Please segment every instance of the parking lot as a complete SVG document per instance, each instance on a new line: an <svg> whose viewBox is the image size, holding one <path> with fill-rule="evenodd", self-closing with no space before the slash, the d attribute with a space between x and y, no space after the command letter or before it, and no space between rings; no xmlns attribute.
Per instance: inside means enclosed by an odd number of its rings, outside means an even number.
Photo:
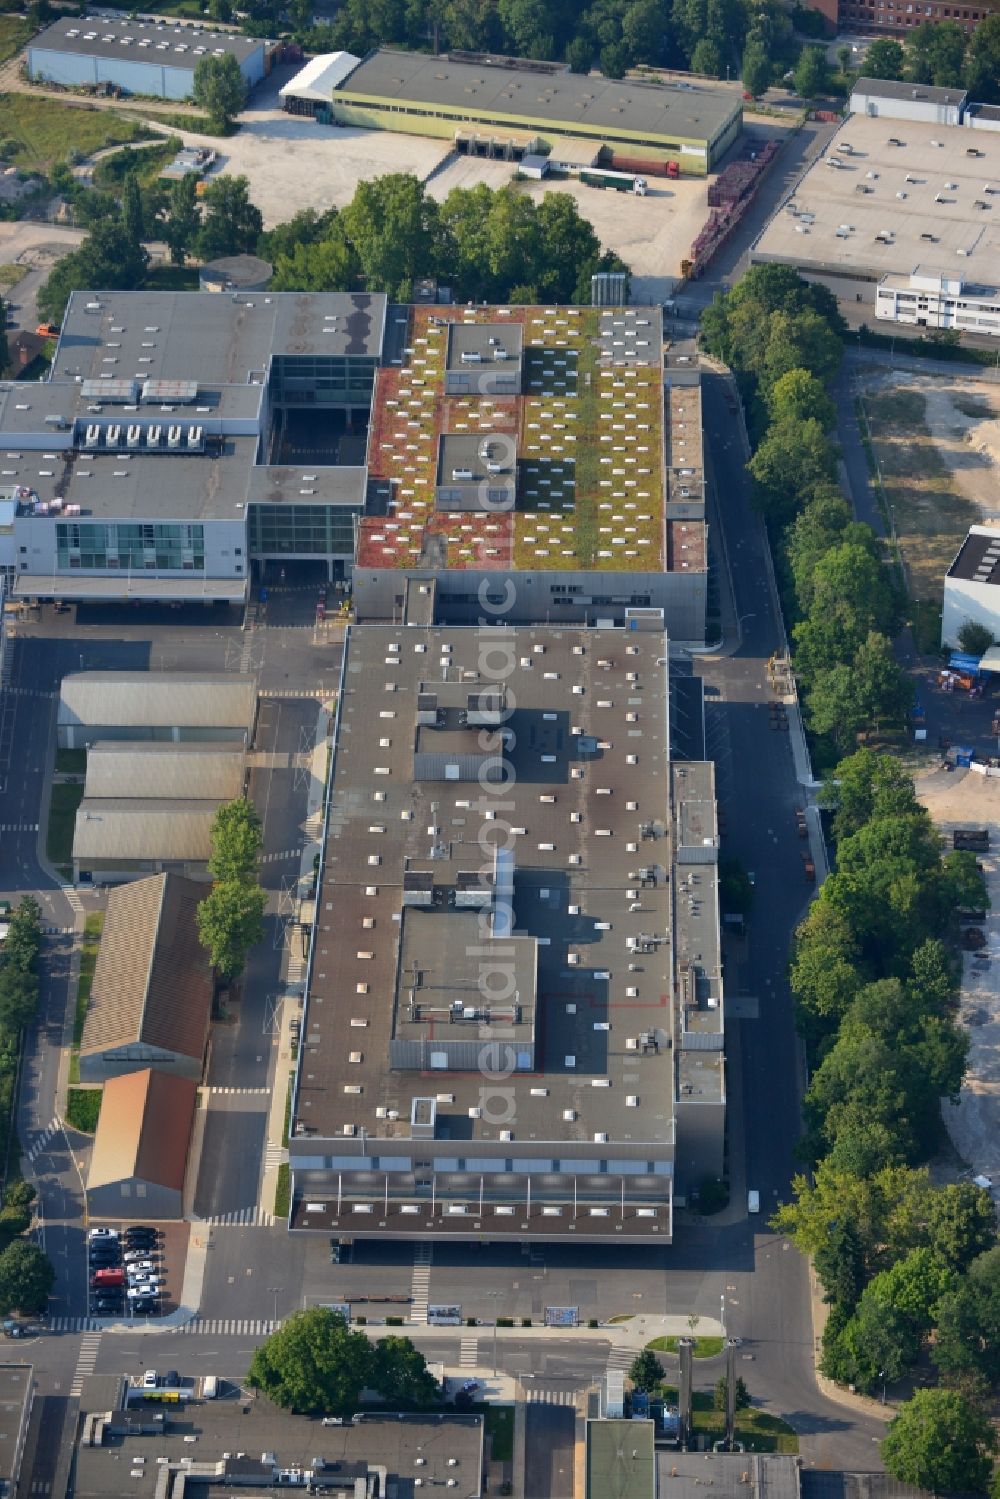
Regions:
<svg viewBox="0 0 1000 1499"><path fill-rule="evenodd" d="M88 1314L95 1319L120 1321L162 1317L175 1310L179 1303L188 1234L187 1223L156 1225L142 1223L122 1223L91 1228L87 1239Z"/></svg>

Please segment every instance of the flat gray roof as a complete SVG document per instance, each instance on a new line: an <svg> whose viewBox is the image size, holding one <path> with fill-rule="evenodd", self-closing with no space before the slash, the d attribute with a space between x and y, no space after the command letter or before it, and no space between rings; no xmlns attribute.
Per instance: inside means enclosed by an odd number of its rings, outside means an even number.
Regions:
<svg viewBox="0 0 1000 1499"><path fill-rule="evenodd" d="M951 266L950 274L990 284L1000 263L1000 198L987 189L1000 185L1000 133L858 114L849 118L773 217L751 249L752 261L774 261L845 276L862 273L876 278L888 273L909 274L920 261ZM835 168L826 164L831 158L841 163Z"/></svg>
<svg viewBox="0 0 1000 1499"><path fill-rule="evenodd" d="M320 1421L283 1411L258 1394L245 1416L243 1402L235 1399L191 1400L181 1408L140 1403L115 1414L100 1446L78 1443L73 1491L81 1499L119 1499L123 1492L122 1474L131 1475L127 1492L141 1499L152 1499L161 1481L159 1458L166 1458L177 1472L182 1462L211 1465L212 1487L196 1483L197 1492L211 1495L219 1483L229 1492L225 1477L252 1483L253 1494L267 1491L273 1475L258 1470L262 1452L273 1453L276 1467L310 1471L315 1460L340 1466L341 1472L350 1465L381 1466L399 1482L399 1494L411 1494L414 1474L422 1475L424 1484L443 1487L456 1478L455 1499L480 1499L483 1455L483 1418L479 1415L367 1415L343 1426L324 1426ZM85 1380L84 1398L87 1410L115 1410L110 1400L89 1398ZM188 1473L189 1486L200 1475ZM195 1435L196 1445L184 1439ZM224 1464L223 1454L234 1454Z"/></svg>
<svg viewBox="0 0 1000 1499"><path fill-rule="evenodd" d="M21 1456L24 1435L34 1387L33 1366L29 1364L3 1363L0 1367L0 1493L5 1495L13 1493Z"/></svg>
<svg viewBox="0 0 1000 1499"><path fill-rule="evenodd" d="M457 118L488 115L492 124L507 118L515 128L531 121L548 122L571 133L604 133L612 137L646 137L650 140L712 141L741 110L741 101L732 89L701 82L689 84L652 84L520 65L501 57L463 59L380 48L360 64L334 91L333 100L389 100L436 106L454 111Z"/></svg>
<svg viewBox="0 0 1000 1499"><path fill-rule="evenodd" d="M52 370L52 378L98 378L108 370L130 379L139 370L146 379L195 380L206 387L261 381L272 356L345 355L379 358L381 354L387 298L382 294L352 293L241 293L236 296L198 292L135 292L83 290L71 294ZM103 361L113 356L117 362L111 366Z"/></svg>
<svg viewBox="0 0 1000 1499"><path fill-rule="evenodd" d="M478 482L488 479L497 485L512 483L515 475L517 447L515 434L486 432L481 434L443 433L439 440L439 454L437 474L437 484L447 486L454 483ZM473 478L462 481L453 480L452 475L454 470L469 472ZM486 466L489 462L503 463L503 471L491 474ZM486 447L491 450L487 456Z"/></svg>
<svg viewBox="0 0 1000 1499"><path fill-rule="evenodd" d="M523 327L519 322L508 321L504 323L468 323L450 322L449 327L446 366L448 370L475 372L475 363L463 362L462 355L476 355L481 362L498 363L515 371L521 358L523 339Z"/></svg>
<svg viewBox="0 0 1000 1499"><path fill-rule="evenodd" d="M538 938L538 1005L546 1020L537 1037L533 1075L518 1087L517 1138L580 1143L605 1130L613 1141L654 1143L661 1150L673 1142L671 914L667 689L663 633L541 627L486 631L512 667L504 680L516 708L508 722L515 741L507 752L514 773L497 791L513 833L515 934ZM352 1127L372 1138L408 1139L411 1100L446 1087L450 1101L438 1109L439 1122L458 1139L499 1141L497 1125L469 1113L481 1100L479 1071L435 1071L433 1086L420 1070L387 1066L401 989L431 1000L449 981L443 956L454 949L445 932L452 915L464 929L463 914L453 903L451 869L482 866L483 789L477 780L414 780L414 730L419 690L433 677L480 688L499 685L482 677L483 629L365 625L348 635L310 986L305 1017L294 1128L328 1138ZM404 874L414 860L435 874L436 902L420 940L416 989L399 954ZM658 1049L641 1052L636 1039L646 1032L658 1037ZM433 843L448 851L425 864ZM645 867L657 871L655 884L640 878ZM344 1034L359 1048L351 1061ZM431 1038L432 1015L419 1022ZM660 837L641 838L644 823Z"/></svg>
<svg viewBox="0 0 1000 1499"><path fill-rule="evenodd" d="M852 89L852 99L854 94L898 100L928 102L940 105L959 105L967 99L968 91L902 81L877 79L861 76L855 82Z"/></svg>
<svg viewBox="0 0 1000 1499"><path fill-rule="evenodd" d="M261 39L249 39L232 32L218 32L198 27L153 21L110 20L104 17L63 17L31 40L28 49L62 52L194 71L200 58L205 55L233 55L241 65L268 44Z"/></svg>

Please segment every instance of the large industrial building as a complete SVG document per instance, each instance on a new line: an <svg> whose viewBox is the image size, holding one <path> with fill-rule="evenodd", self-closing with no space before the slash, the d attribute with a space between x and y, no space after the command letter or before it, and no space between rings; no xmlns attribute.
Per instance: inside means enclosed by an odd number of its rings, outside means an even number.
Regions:
<svg viewBox="0 0 1000 1499"><path fill-rule="evenodd" d="M595 155L647 158L651 163L674 159L684 173L701 176L715 169L742 129L742 104L738 92L707 80L642 82L575 74L564 64L460 52L442 56L382 48L360 59L342 52L312 61L281 91L287 108L329 115L334 123L451 139L458 151L520 160L523 155L558 150L567 137L591 145Z"/></svg>
<svg viewBox="0 0 1000 1499"><path fill-rule="evenodd" d="M851 304L860 299L882 320L932 328L945 327L981 334L1000 335L1000 220L1000 132L982 127L981 111L965 108L964 96L954 91L861 81L851 99L861 110L851 116L772 218L750 251L754 263L779 262L822 278ZM952 118L958 109L962 123L939 123Z"/></svg>
<svg viewBox="0 0 1000 1499"><path fill-rule="evenodd" d="M695 363L665 362L659 308L389 307L383 295L327 294L83 292L71 296L48 382L0 386L0 494L12 511L10 535L0 534L0 563L11 571L18 597L92 601L244 604L253 567L304 560L324 563L329 577L352 578L358 618L397 619L409 589L434 589L438 616L475 620L518 580L511 621L622 622L626 608L660 608L673 639L701 643L706 629L707 549L699 376Z"/></svg>
<svg viewBox="0 0 1000 1499"><path fill-rule="evenodd" d="M131 94L184 101L193 95L195 67L203 56L235 56L249 88L259 82L271 67L277 43L163 20L110 19L105 15L97 17L66 16L59 19L33 39L27 49L29 75L33 82L94 90L112 89Z"/></svg>
<svg viewBox="0 0 1000 1499"><path fill-rule="evenodd" d="M291 1114L292 1229L345 1236L668 1243L672 1236L675 1195L722 1171L726 1095L713 766L705 762L671 762L667 663L662 614L637 609L621 628L425 626L411 620L353 628L346 639L302 1037Z"/></svg>

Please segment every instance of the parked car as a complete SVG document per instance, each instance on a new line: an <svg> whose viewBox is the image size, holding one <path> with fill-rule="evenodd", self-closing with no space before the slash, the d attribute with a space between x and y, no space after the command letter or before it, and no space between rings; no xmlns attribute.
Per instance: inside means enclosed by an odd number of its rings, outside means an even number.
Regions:
<svg viewBox="0 0 1000 1499"><path fill-rule="evenodd" d="M90 1248L88 1259L91 1266L102 1265L117 1265L121 1263L121 1254L116 1246L97 1245Z"/></svg>
<svg viewBox="0 0 1000 1499"><path fill-rule="evenodd" d="M156 1269L156 1263L148 1257L148 1251L138 1251L132 1254L125 1254L125 1264L130 1273L143 1270L152 1270Z"/></svg>
<svg viewBox="0 0 1000 1499"><path fill-rule="evenodd" d="M122 1286L125 1281L125 1271L120 1267L105 1267L95 1271L91 1280L91 1284L95 1289L104 1286Z"/></svg>
<svg viewBox="0 0 1000 1499"><path fill-rule="evenodd" d="M133 1316L147 1316L159 1314L159 1302L157 1298L146 1298L133 1301L130 1305L130 1311Z"/></svg>
<svg viewBox="0 0 1000 1499"><path fill-rule="evenodd" d="M126 1296L130 1303L137 1303L143 1301L158 1301L158 1292L147 1285L148 1286L130 1286L126 1293Z"/></svg>
<svg viewBox="0 0 1000 1499"><path fill-rule="evenodd" d="M102 1240L112 1240L117 1241L119 1237L118 1231L110 1228L101 1227L90 1229L88 1238L91 1243Z"/></svg>
<svg viewBox="0 0 1000 1499"><path fill-rule="evenodd" d="M112 1316L119 1315L123 1309L123 1303L121 1299L99 1298L91 1303L91 1311L93 1315L104 1316Z"/></svg>
<svg viewBox="0 0 1000 1499"><path fill-rule="evenodd" d="M144 1389L156 1389L160 1380L155 1369L147 1369L144 1374L142 1385Z"/></svg>

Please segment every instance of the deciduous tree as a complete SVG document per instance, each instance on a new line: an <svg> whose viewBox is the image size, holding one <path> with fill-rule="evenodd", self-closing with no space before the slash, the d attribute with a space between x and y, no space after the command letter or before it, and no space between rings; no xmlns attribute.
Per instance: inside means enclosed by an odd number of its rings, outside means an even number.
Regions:
<svg viewBox="0 0 1000 1499"><path fill-rule="evenodd" d="M228 130L246 103L247 82L234 55L229 52L221 56L209 53L199 58L194 72L193 95L194 101L207 112L214 127L219 130Z"/></svg>
<svg viewBox="0 0 1000 1499"><path fill-rule="evenodd" d="M279 1406L304 1414L354 1415L359 1406L361 1392L372 1373L372 1346L365 1334L349 1330L342 1316L321 1306L294 1313L255 1351L247 1377L249 1385L262 1391Z"/></svg>
<svg viewBox="0 0 1000 1499"><path fill-rule="evenodd" d="M950 1491L985 1492L990 1476L991 1455L995 1449L995 1435L984 1413L955 1391L946 1389L924 1389L916 1392L893 1421L881 1446L881 1454L887 1470L898 1480L935 1493Z"/></svg>
<svg viewBox="0 0 1000 1499"><path fill-rule="evenodd" d="M6 1313L15 1310L29 1314L37 1314L44 1311L55 1279L53 1267L47 1257L37 1245L20 1237L11 1243L0 1254L0 1306Z"/></svg>
<svg viewBox="0 0 1000 1499"><path fill-rule="evenodd" d="M202 199L204 213L197 239L198 254L204 260L254 251L263 227L262 214L249 198L249 180L244 176L222 175L208 185Z"/></svg>

